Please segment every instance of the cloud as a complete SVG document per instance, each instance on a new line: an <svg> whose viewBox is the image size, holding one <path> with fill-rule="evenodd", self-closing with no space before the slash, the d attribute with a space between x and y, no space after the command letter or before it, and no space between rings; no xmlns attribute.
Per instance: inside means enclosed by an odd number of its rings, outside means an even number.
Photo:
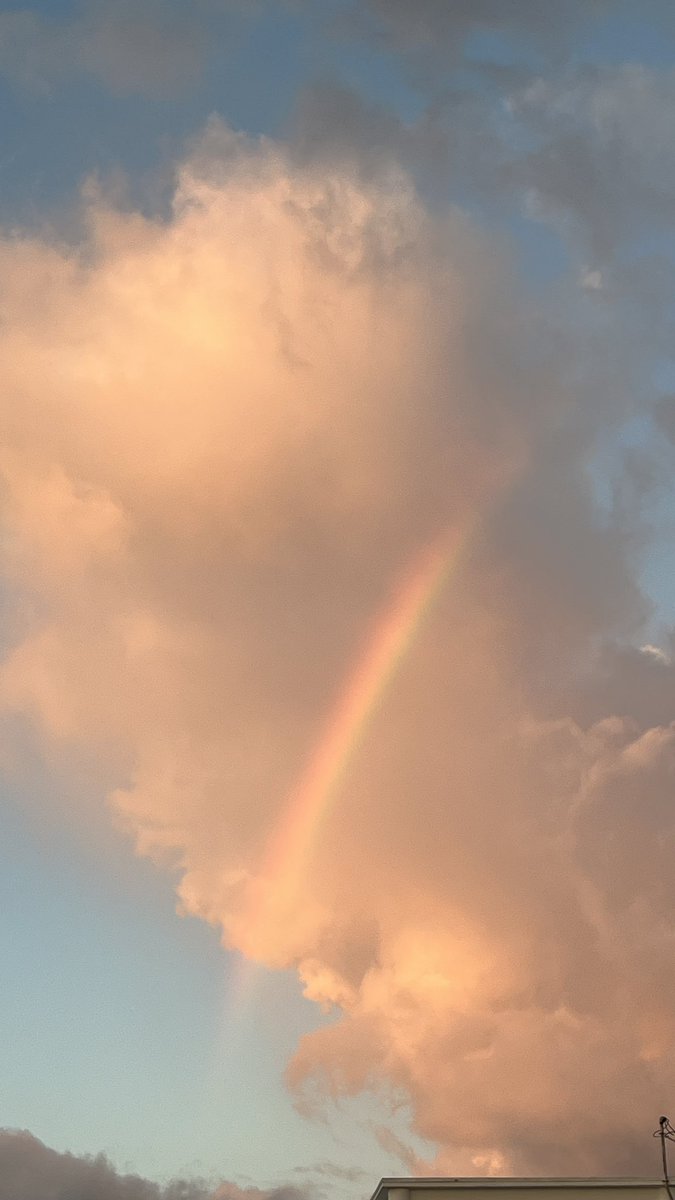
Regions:
<svg viewBox="0 0 675 1200"><path fill-rule="evenodd" d="M224 943L271 967L295 966L309 997L340 1012L336 1022L303 1039L288 1069L288 1084L304 1111L365 1089L412 1105L416 1132L440 1145L437 1169L621 1173L650 1163L653 1114L666 1110L673 1087L672 785L675 749L667 666L652 654L604 649L644 640L645 603L636 582L631 514L605 514L588 473L595 444L627 414L603 330L590 308L566 327L522 293L505 253L456 209L429 212L396 160L368 179L347 160L303 158L270 141L248 141L213 121L179 168L172 214L159 220L117 210L92 191L83 243L73 249L41 237L6 237L0 244L0 465L4 496L3 571L15 600L15 634L0 675L2 709L35 727L50 757L82 745L100 761L100 793L143 853L177 869L182 908L221 927Z"/></svg>
<svg viewBox="0 0 675 1200"><path fill-rule="evenodd" d="M552 274L572 259L580 288L615 325L640 329L642 347L666 359L671 351L675 269L672 246L675 175L669 127L675 99L673 70L636 63L571 63L570 45L584 45L583 33L600 29L611 41L617 16L609 5L548 5L543 23L536 5L412 3L372 4L359 6L346 33L371 42L416 90L424 109L412 120L325 81L312 87L298 103L294 131L299 153L352 164L368 179L385 169L391 155L406 165L434 206L452 196L466 198L493 221L497 210L505 217L513 204L526 222L523 241L531 255L537 225L548 227L553 236L544 241L543 265L550 252ZM649 23L667 43L675 32L672 16L658 3L649 5ZM649 372L643 370L641 387L644 392Z"/></svg>
<svg viewBox="0 0 675 1200"><path fill-rule="evenodd" d="M392 1156L400 1162L408 1175L412 1177L424 1172L424 1163L415 1152L398 1137L388 1125L373 1124L373 1130L375 1137L385 1154Z"/></svg>
<svg viewBox="0 0 675 1200"><path fill-rule="evenodd" d="M629 238L672 227L672 197L675 184L675 165L668 136L668 120L675 98L673 71L652 69L636 63L607 67L588 67L534 80L512 97L511 106L538 144L516 169L537 213L584 237L595 262L608 258Z"/></svg>
<svg viewBox="0 0 675 1200"><path fill-rule="evenodd" d="M509 37L514 37L532 48L552 50L559 55L561 48L561 38L580 25L591 23L607 9L604 0L587 2L555 0L544 10L533 0L518 0L506 6L495 0L462 0L448 4L441 0L369 0L354 18L362 30L370 28L373 34L385 40L398 51L422 51L454 57L463 49L467 37L474 32L491 31Z"/></svg>
<svg viewBox="0 0 675 1200"><path fill-rule="evenodd" d="M29 91L45 94L74 75L93 77L117 94L140 93L163 98L181 91L197 80L206 61L207 39L203 22L187 19L186 13L172 0L145 0L140 4L126 1L110 5L101 0L88 0L71 19L46 18L31 8L9 10L0 14L0 70Z"/></svg>
<svg viewBox="0 0 675 1200"><path fill-rule="evenodd" d="M503 6L498 0L447 4L442 1L372 0L352 15L351 35L371 40L404 70L426 104L422 117L409 126L386 111L376 116L371 108L355 121L354 104L335 96L336 120L333 128L330 103L307 104L308 137L326 135L331 145L369 143L373 160L393 143L415 172L428 171L430 160L452 165L445 191L458 181L484 204L515 197L527 217L552 226L576 258L582 286L633 302L635 319L644 321L644 334L653 340L656 321L665 347L670 342L663 315L673 291L673 264L670 249L675 173L670 130L675 94L673 69L635 62L571 64L570 48L584 44L584 34L602 29L611 41L617 16L608 4L556 3L543 7L525 0ZM672 42L675 26L670 9L656 1L644 9L649 24L666 43ZM655 237L665 234L668 240L654 250Z"/></svg>
<svg viewBox="0 0 675 1200"><path fill-rule="evenodd" d="M88 1200L302 1200L306 1193L291 1187L262 1190L255 1188L242 1188L230 1182L217 1185L197 1180L174 1180L162 1187L135 1174L120 1175L104 1155L80 1157L67 1152L61 1153L49 1148L28 1132L0 1129L0 1200L59 1200L86 1196Z"/></svg>
<svg viewBox="0 0 675 1200"><path fill-rule="evenodd" d="M332 165L340 162L344 168L357 169L367 181L390 173L392 161L416 174L423 170L428 172L433 162L437 171L444 168L447 173L448 148L446 130L436 123L432 113L426 114L417 122L405 123L392 110L368 102L356 92L335 81L323 80L304 89L299 95L292 118L292 135L290 150L299 164L323 162Z"/></svg>
<svg viewBox="0 0 675 1200"><path fill-rule="evenodd" d="M328 1161L322 1161L310 1165L296 1168L294 1173L307 1176L325 1177L329 1179L351 1183L360 1183L369 1179L368 1172L358 1167L348 1167Z"/></svg>
<svg viewBox="0 0 675 1200"><path fill-rule="evenodd" d="M614 325L628 329L641 347L644 362L670 358L675 270L673 251L673 205L675 201L675 162L669 137L670 118L675 104L675 74L671 68L656 68L637 63L565 66L517 80L501 79L500 106L485 102L477 121L484 132L478 142L477 166L470 170L475 191L488 204L497 196L514 199L527 219L550 227L578 271L581 286ZM633 385L650 404L657 399L649 367L645 367L642 386L636 379ZM663 31L664 38L675 31L669 19Z"/></svg>

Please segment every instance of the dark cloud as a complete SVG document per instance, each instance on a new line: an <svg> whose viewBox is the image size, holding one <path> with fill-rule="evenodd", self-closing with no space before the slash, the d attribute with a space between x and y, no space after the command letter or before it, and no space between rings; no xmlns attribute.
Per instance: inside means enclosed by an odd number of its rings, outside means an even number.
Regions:
<svg viewBox="0 0 675 1200"><path fill-rule="evenodd" d="M598 19L612 8L608 0L553 0L544 7L533 0L514 0L508 3L491 0L368 0L363 3L348 0L338 7L332 23L332 30L343 38L357 40L392 56L404 78L423 94L439 97L451 93L457 82L451 76L460 67L466 83L466 71L476 72L486 81L515 81L523 67L528 74L535 63L561 63L566 60L577 38L594 27Z"/></svg>
<svg viewBox="0 0 675 1200"><path fill-rule="evenodd" d="M655 408L655 415L658 427L667 437L671 441L675 443L675 395L667 395L659 398Z"/></svg>
<svg viewBox="0 0 675 1200"><path fill-rule="evenodd" d="M18 8L0 13L0 71L16 83L39 95L49 94L56 87L75 76L89 76L118 94L141 94L161 98L179 94L198 80L206 60L209 44L204 16L200 4L190 13L175 0L144 0L140 3L124 0L112 5L102 0L83 0L72 16L62 18L46 15L34 8Z"/></svg>
<svg viewBox="0 0 675 1200"><path fill-rule="evenodd" d="M498 0L381 0L369 0L365 7L371 17L373 25L397 49L440 48L451 55L461 49L465 38L472 32L485 30L511 34L537 45L542 45L559 52L561 36L589 22L607 10L607 0L552 0L544 7L535 0L512 0L508 4Z"/></svg>
<svg viewBox="0 0 675 1200"><path fill-rule="evenodd" d="M104 1155L78 1156L67 1152L61 1153L49 1148L27 1131L0 1130L0 1200L308 1200L308 1191L290 1187L262 1190L254 1187L242 1188L231 1182L214 1184L201 1180L176 1179L162 1186L134 1174L120 1174Z"/></svg>
<svg viewBox="0 0 675 1200"><path fill-rule="evenodd" d="M340 165L356 171L363 180L381 179L390 174L394 163L413 172L418 179L426 178L431 186L438 179L447 180L452 145L444 117L438 118L432 106L416 121L407 123L390 109L366 100L356 91L334 80L317 82L301 91L289 123L289 147L295 161L301 166L311 164Z"/></svg>
<svg viewBox="0 0 675 1200"><path fill-rule="evenodd" d="M675 185L675 155L672 144L670 115L675 104L675 75L672 70L651 69L635 63L613 67L590 67L536 79L510 97L511 112L537 144L534 150L521 159L514 158L512 177L528 195L537 216L557 222L586 240L586 251L592 260L608 259L626 240L642 233L672 228Z"/></svg>

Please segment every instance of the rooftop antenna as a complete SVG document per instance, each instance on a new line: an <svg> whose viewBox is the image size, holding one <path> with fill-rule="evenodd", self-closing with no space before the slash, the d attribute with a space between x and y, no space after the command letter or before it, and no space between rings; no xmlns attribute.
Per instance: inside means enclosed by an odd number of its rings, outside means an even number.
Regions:
<svg viewBox="0 0 675 1200"><path fill-rule="evenodd" d="M666 1115L659 1118L659 1128L654 1132L653 1136L660 1139L661 1145L663 1172L663 1177L669 1200L675 1200L671 1186L671 1182L669 1177L667 1156L666 1141L675 1142L675 1130Z"/></svg>

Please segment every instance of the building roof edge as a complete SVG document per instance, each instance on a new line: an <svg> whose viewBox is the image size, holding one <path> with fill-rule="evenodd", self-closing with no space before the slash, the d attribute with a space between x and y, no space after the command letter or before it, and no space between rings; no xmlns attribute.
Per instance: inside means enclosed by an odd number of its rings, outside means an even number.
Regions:
<svg viewBox="0 0 675 1200"><path fill-rule="evenodd" d="M416 1177L412 1178L384 1177L380 1181L370 1200L383 1200L384 1193L391 1188L420 1189L460 1188L477 1189L482 1187L498 1189L543 1187L564 1189L573 1187L660 1188L664 1186L662 1180L653 1178L609 1177L568 1177L546 1178L527 1177L523 1178L505 1177Z"/></svg>

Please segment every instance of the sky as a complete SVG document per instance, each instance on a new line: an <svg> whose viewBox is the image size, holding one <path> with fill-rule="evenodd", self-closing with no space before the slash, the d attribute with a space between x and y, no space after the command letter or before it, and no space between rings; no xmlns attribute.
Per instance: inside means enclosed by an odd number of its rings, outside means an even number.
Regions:
<svg viewBox="0 0 675 1200"><path fill-rule="evenodd" d="M95 1200L364 1200L384 1175L658 1175L653 1128L675 1105L675 252L675 13L666 0L68 0L0 5L0 836L0 1200L55 1200L82 1191Z"/></svg>

